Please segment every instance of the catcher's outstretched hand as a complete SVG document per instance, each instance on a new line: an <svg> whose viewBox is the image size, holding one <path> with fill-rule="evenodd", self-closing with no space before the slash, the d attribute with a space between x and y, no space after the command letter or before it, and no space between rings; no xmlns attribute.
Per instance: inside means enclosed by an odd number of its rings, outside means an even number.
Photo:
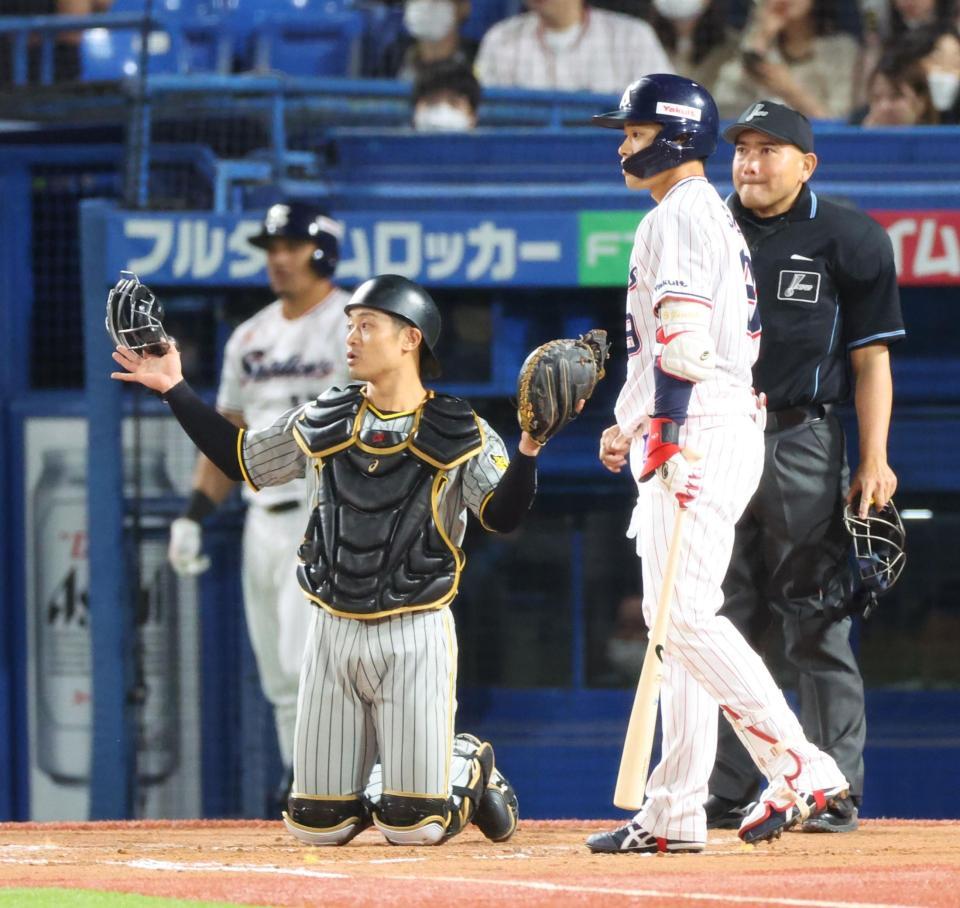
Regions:
<svg viewBox="0 0 960 908"><path fill-rule="evenodd" d="M549 342L538 347L527 356L518 377L518 417L521 428L536 444L543 445L579 414L598 382L605 375L604 364L610 353L605 330L595 329L576 339L562 339Z"/></svg>
<svg viewBox="0 0 960 908"><path fill-rule="evenodd" d="M111 356L125 371L113 371L110 377L123 382L137 382L160 394L164 394L183 379L180 356L175 344L171 344L163 356L142 356L136 352L125 347L118 346Z"/></svg>

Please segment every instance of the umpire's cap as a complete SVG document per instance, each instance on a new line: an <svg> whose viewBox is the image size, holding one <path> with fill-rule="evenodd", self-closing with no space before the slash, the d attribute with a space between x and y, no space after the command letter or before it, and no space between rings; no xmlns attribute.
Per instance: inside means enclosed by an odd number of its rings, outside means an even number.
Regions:
<svg viewBox="0 0 960 908"><path fill-rule="evenodd" d="M763 100L752 104L744 111L736 121L724 130L723 136L726 141L735 144L740 133L746 130L756 130L782 142L796 146L804 153L814 152L814 136L812 126L805 115L785 105L769 100Z"/></svg>
<svg viewBox="0 0 960 908"><path fill-rule="evenodd" d="M313 242L317 248L311 261L312 268L320 277L329 277L334 273L339 257L339 244L343 237L343 226L323 208L315 203L303 200L290 200L270 206L264 218L260 233L250 238L249 243L266 250L274 238L290 238Z"/></svg>
<svg viewBox="0 0 960 908"><path fill-rule="evenodd" d="M422 335L420 362L421 375L428 379L437 378L441 372L440 365L435 353L441 330L441 317L437 305L427 292L417 284L400 275L386 274L371 279L360 285L354 292L344 309L347 314L354 308L364 307L389 313L402 319L420 330Z"/></svg>

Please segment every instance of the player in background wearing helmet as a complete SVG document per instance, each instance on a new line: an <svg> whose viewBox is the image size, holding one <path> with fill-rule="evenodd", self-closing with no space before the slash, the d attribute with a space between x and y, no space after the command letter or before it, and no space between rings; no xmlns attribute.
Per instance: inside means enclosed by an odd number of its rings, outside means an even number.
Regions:
<svg viewBox="0 0 960 908"><path fill-rule="evenodd" d="M440 844L472 821L494 842L509 838L517 823L517 798L495 765L492 745L454 731L457 643L451 610L465 561L461 548L469 509L489 531L508 532L516 527L534 500L539 444L524 432L512 460L499 436L465 401L426 390L422 380L440 373L435 350L442 322L436 304L422 288L398 275L382 275L359 286L346 305L346 356L352 384L327 390L310 403L287 410L259 429L240 430L201 401L183 380L178 351L150 357L119 347L113 357L126 371L112 373L113 378L139 382L161 394L194 442L231 480L245 479L253 489L282 486L310 475L313 507L299 550L298 581L313 605L311 620L301 672L294 751L295 782L284 819L289 832L306 844L341 845L374 822L392 844ZM367 790L370 773L379 756L380 772Z"/></svg>
<svg viewBox="0 0 960 908"><path fill-rule="evenodd" d="M732 624L716 614L723 602L721 586L731 554L735 524L759 482L763 462L762 405L751 388L751 367L757 356L760 332L749 252L729 210L704 176L704 161L718 145L718 113L713 99L701 85L679 76L655 74L633 83L623 95L619 109L594 118L598 125L622 130L621 167L628 188L649 191L657 206L639 224L630 261L626 311L627 378L615 406L616 423L602 433L599 458L607 469L619 473L628 463L638 487L631 527L642 562L645 619L652 627L674 522L686 508L663 661L661 758L648 779L644 804L634 818L616 830L591 835L586 844L594 852L695 852L704 850L707 838L704 804L716 746L718 703L769 783L755 809L744 818L738 833L747 843L772 839L804 817L822 812L848 785L833 760L810 743L763 663Z"/></svg>
<svg viewBox="0 0 960 908"><path fill-rule="evenodd" d="M260 233L249 241L266 251L268 282L277 299L234 329L226 345L216 408L237 427L260 425L293 406L312 399L332 384L343 385L347 377L343 307L350 295L332 283L343 228L323 209L307 201L291 200L268 209ZM245 616L263 693L273 708L280 753L285 769L270 806L280 813L291 783L298 675L310 618L294 576L294 554L309 513L307 486L303 480L254 495L244 488L247 509L243 533L242 578ZM202 553L202 522L231 492L236 484L201 454L195 467L193 489L185 513L172 522L168 558L178 574L190 576L206 570L210 559Z"/></svg>

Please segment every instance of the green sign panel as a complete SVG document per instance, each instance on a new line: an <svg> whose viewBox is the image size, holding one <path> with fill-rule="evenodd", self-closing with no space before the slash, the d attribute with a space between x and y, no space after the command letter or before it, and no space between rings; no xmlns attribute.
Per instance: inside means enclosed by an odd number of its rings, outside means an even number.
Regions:
<svg viewBox="0 0 960 908"><path fill-rule="evenodd" d="M579 231L579 284L587 286L627 286L628 264L636 229L646 211L583 211L578 213Z"/></svg>

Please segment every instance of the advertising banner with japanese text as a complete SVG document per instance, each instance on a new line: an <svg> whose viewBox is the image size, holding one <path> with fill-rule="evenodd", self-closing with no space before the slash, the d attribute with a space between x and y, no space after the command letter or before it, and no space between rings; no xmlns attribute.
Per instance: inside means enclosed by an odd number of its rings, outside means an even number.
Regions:
<svg viewBox="0 0 960 908"><path fill-rule="evenodd" d="M619 286L624 283L635 230L646 211L586 211L571 213L410 212L400 216L362 212L347 214L337 280L349 287L377 274L397 273L428 286L525 287ZM265 253L247 241L260 230L260 219L254 215L219 215L206 212L150 213L116 212L110 217L107 232L108 260L158 286L258 286L266 284ZM901 285L950 285L960 283L960 212L944 210L908 211L877 210L868 212L886 228L893 244Z"/></svg>

